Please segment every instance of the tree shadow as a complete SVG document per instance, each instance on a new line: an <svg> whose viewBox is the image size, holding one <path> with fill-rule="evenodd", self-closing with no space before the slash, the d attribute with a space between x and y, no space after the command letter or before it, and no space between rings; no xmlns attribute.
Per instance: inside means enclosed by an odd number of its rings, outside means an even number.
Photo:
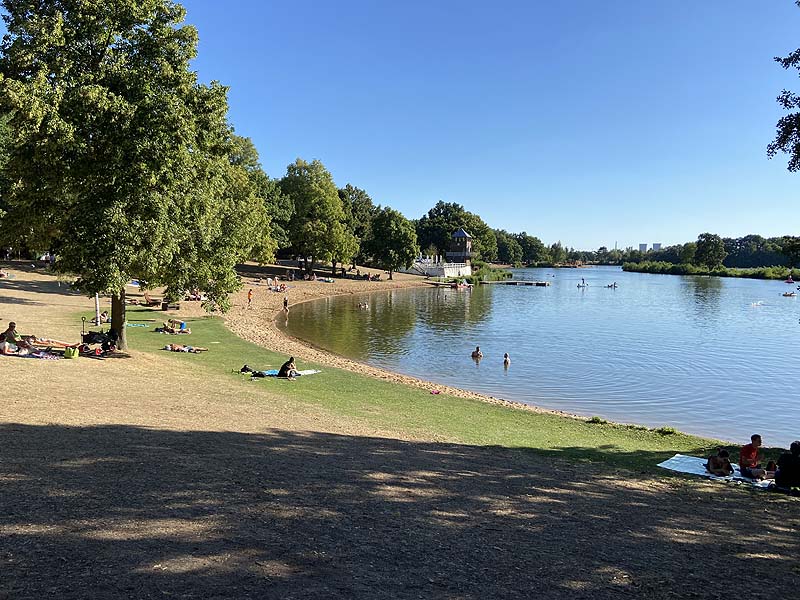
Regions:
<svg viewBox="0 0 800 600"><path fill-rule="evenodd" d="M55 278L49 278L45 280L35 281L24 279L4 279L0 280L0 294L8 291L15 292L51 294L55 294L63 296L84 296L80 292L76 290L67 282L59 280Z"/></svg>
<svg viewBox="0 0 800 600"><path fill-rule="evenodd" d="M0 467L0 555L3 565L0 593L15 598L151 597L210 598L615 598L624 595L667 597L791 597L797 581L797 535L800 503L766 494L747 494L726 487L650 478L629 482L611 473L514 450L273 429L260 434L201 431L169 431L122 425L85 427L5 424L0 427L4 447ZM718 579L708 567L725 565Z"/></svg>

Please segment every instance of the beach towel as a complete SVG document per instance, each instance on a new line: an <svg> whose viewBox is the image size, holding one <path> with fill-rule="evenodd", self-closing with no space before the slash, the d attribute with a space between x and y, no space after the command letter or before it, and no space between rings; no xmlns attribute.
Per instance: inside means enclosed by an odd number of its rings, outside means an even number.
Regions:
<svg viewBox="0 0 800 600"><path fill-rule="evenodd" d="M271 370L257 371L253 371L251 376L254 378L273 377L277 377L279 372L276 368ZM297 375L304 376L316 374L322 372L319 370L310 370L303 370L297 371Z"/></svg>
<svg viewBox="0 0 800 600"><path fill-rule="evenodd" d="M657 465L662 468L682 473L697 475L713 480L722 481L729 481L737 483L745 483L761 489L766 489L775 484L773 480L756 480L742 476L738 465L732 464L734 471L733 475L725 476L721 476L713 475L706 470L705 465L708 459L704 458L677 454L675 456Z"/></svg>

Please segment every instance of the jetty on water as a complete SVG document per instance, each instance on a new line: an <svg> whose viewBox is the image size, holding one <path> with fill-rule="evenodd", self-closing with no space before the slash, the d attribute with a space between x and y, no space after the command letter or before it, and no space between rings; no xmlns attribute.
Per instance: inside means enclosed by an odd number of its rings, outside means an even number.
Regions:
<svg viewBox="0 0 800 600"><path fill-rule="evenodd" d="M501 285L524 286L529 286L546 287L551 285L551 282L547 281L535 281L506 280L502 281L486 281L480 282L484 285Z"/></svg>

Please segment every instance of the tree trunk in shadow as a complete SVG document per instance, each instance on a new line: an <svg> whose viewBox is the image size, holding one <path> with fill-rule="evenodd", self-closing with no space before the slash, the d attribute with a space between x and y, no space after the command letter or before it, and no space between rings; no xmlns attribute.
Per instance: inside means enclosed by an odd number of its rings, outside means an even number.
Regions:
<svg viewBox="0 0 800 600"><path fill-rule="evenodd" d="M127 350L126 321L125 289L123 287L117 294L113 294L111 300L112 311L111 320L111 329L117 332L118 338L116 344L118 350Z"/></svg>

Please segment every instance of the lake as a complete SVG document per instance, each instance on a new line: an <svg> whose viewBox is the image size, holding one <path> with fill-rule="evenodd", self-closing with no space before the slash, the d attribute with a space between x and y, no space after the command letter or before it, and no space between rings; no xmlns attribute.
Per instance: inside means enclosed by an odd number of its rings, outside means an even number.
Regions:
<svg viewBox="0 0 800 600"><path fill-rule="evenodd" d="M506 399L621 422L673 427L688 432L744 443L754 431L763 434L765 445L786 445L800 437L800 397L795 376L800 310L797 298L782 297L782 293L796 288L779 281L625 273L615 266L580 269L514 269L514 279L551 281L550 287L483 285L468 291L429 287L332 298L293 306L286 329L288 333L337 354L397 372ZM474 362L469 354L479 344L485 357ZM508 369L503 368L503 353L508 352L512 361ZM578 288L582 277L589 287ZM605 287L616 280L616 290ZM369 309L357 307L366 300Z"/></svg>

